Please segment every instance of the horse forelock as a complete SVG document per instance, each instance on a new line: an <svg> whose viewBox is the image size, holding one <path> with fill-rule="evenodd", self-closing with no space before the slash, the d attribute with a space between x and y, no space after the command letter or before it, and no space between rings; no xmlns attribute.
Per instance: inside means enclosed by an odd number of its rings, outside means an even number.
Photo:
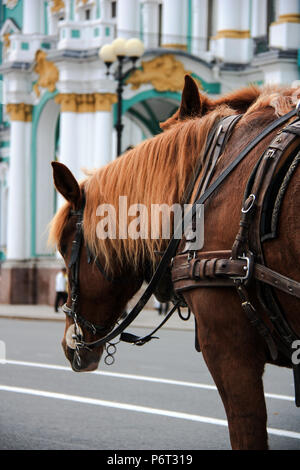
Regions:
<svg viewBox="0 0 300 470"><path fill-rule="evenodd" d="M48 244L53 247L58 246L59 248L59 245L62 235L63 230L67 221L68 216L70 209L70 204L66 202L57 212L54 217L50 223L49 227L49 231Z"/></svg>

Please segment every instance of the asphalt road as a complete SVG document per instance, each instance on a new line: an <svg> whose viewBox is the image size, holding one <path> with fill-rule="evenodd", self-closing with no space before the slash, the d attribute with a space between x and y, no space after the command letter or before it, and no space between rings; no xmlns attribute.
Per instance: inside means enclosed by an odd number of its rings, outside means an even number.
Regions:
<svg viewBox="0 0 300 470"><path fill-rule="evenodd" d="M77 374L71 371L64 357L60 344L64 326L62 322L27 321L0 319L0 339L6 346L6 364L0 364L0 450L166 450L230 450L230 445L223 406L201 355L194 350L194 332L165 329L160 332L160 340L154 340L142 347L119 343L115 364L111 366L102 365L96 373ZM292 371L268 366L264 378L268 415L269 443L272 450L300 450L300 409L295 408ZM132 333L141 334L143 330L139 329Z"/></svg>

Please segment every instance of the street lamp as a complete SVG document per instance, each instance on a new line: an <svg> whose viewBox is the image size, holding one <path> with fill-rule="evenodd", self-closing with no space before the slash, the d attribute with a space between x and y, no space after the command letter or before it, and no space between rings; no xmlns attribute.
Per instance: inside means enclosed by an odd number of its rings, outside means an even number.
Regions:
<svg viewBox="0 0 300 470"><path fill-rule="evenodd" d="M136 69L135 65L137 60L144 54L144 44L138 39L134 38L127 40L121 38L117 38L110 44L104 45L99 51L99 56L107 66L107 76L109 76L109 71L112 64L117 61L118 62L118 66L114 76L118 83L117 92L117 122L115 127L117 132L117 156L120 156L122 152L122 130L123 132L122 115L123 94L124 86L124 80L128 73ZM132 62L132 68L123 74L124 59L129 58Z"/></svg>

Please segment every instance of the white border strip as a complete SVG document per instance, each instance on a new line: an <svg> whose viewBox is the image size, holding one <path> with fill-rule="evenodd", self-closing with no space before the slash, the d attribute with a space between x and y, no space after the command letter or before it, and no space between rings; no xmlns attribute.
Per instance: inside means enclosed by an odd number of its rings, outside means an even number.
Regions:
<svg viewBox="0 0 300 470"><path fill-rule="evenodd" d="M136 412L186 420L227 427L228 425L226 420L202 416L180 412L159 409L117 402L110 401L78 396L33 389L12 386L0 385L0 391L9 392L54 399L69 401L84 404L93 405ZM269 434L296 439L300 439L300 433L280 429L270 428L266 428Z"/></svg>
<svg viewBox="0 0 300 470"><path fill-rule="evenodd" d="M154 383L160 383L164 384L182 386L217 391L217 387L214 385L174 380L154 377L113 372L101 371L96 371L88 373L90 374L119 378L142 381L146 381ZM13 365L29 367L34 367L47 369L52 370L59 370L63 371L72 372L72 369L69 367L57 365L40 363L30 362L11 360L6 360L5 363L9 365ZM265 393L265 397L275 399L294 402L294 397L285 395L275 394L269 393Z"/></svg>

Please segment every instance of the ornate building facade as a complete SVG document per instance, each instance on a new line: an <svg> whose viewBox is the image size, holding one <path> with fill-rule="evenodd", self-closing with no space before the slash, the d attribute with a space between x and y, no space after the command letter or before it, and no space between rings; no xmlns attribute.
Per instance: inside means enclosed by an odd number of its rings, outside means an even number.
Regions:
<svg viewBox="0 0 300 470"><path fill-rule="evenodd" d="M124 125L122 150L160 132L159 122L168 118L178 108L185 73L191 73L205 94L218 95L251 83L261 84L274 83L290 84L299 79L300 11L298 0L15 0L2 0L0 4L2 97L0 133L0 257L2 261L0 299L1 303L50 303L53 299L53 280L59 261L47 245L47 226L61 201L57 198L53 186L50 162L56 159L66 164L80 180L83 175L82 168L100 167L116 157L116 114L117 98L113 64L109 77L104 63L99 58L99 49L117 37L142 39L146 51L137 64L137 70L126 77L122 112ZM131 65L125 62L125 69Z"/></svg>

